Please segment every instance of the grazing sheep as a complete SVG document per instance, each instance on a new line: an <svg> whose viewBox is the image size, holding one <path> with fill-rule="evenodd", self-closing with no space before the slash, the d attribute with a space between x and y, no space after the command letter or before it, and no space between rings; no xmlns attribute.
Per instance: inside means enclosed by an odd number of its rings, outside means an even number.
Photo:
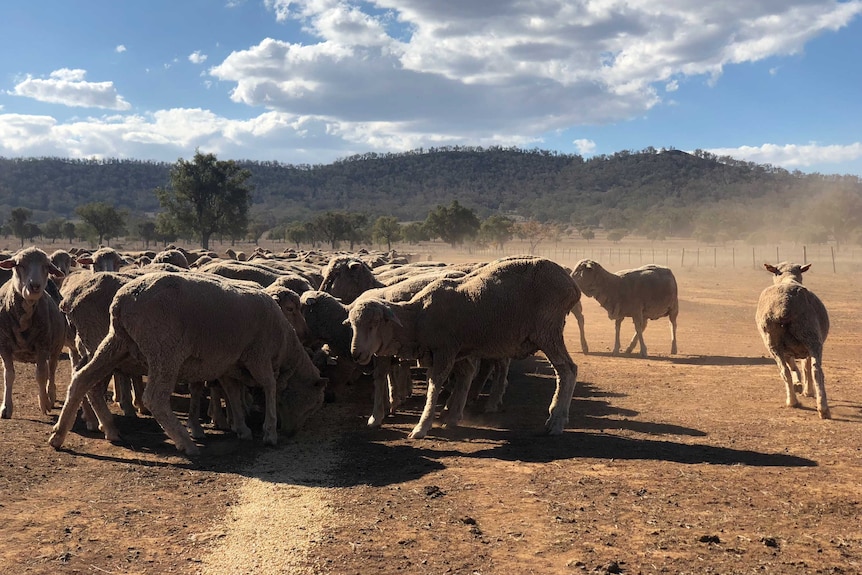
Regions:
<svg viewBox="0 0 862 575"><path fill-rule="evenodd" d="M755 316L757 327L767 349L775 360L786 388L786 405L793 408L799 405L791 372L796 370L798 360L804 360L803 376L804 384L802 391L805 396L815 395L819 416L823 419L832 418L827 402L822 364L823 345L828 335L830 323L827 311L821 300L812 292L802 285L802 274L810 268L811 264L801 265L783 262L775 266L764 264L765 269L773 274L773 285L764 289L760 295Z"/></svg>
<svg viewBox="0 0 862 575"><path fill-rule="evenodd" d="M639 268L612 273L607 271L597 262L587 259L579 261L572 274L583 294L595 298L607 312L609 319L615 320L615 342L612 354L617 355L620 350L620 329L622 321L627 317L632 317L636 332L625 352L631 354L636 343L640 343L640 356L647 357L647 349L642 335L649 320L655 320L667 316L671 325L671 354L677 354L676 328L679 308L677 283L671 269L656 265L646 265ZM581 316L578 321L581 332L582 345L586 354L586 345ZM577 318L578 313L573 310Z"/></svg>
<svg viewBox="0 0 862 575"><path fill-rule="evenodd" d="M346 304L350 304L361 294L370 289L384 287L382 283L376 279L370 266L358 258L351 256L336 256L331 259L324 270L320 290L331 294Z"/></svg>
<svg viewBox="0 0 862 575"><path fill-rule="evenodd" d="M149 379L142 400L179 450L189 455L197 454L199 450L170 407L170 397L178 380L189 381L219 380L230 399L237 433L242 438L251 438L241 410L241 383L254 383L263 389L265 400L264 443L273 444L277 442L276 421L277 411L283 431L292 434L323 401L323 380L285 317L272 297L255 287L196 274L177 274L156 272L131 280L118 291L111 306L111 328L89 362L73 375L63 410L49 440L53 447L60 448L74 421L75 414L86 392L116 370L146 372ZM118 434L111 417L96 411L108 439L117 439Z"/></svg>
<svg viewBox="0 0 862 575"><path fill-rule="evenodd" d="M436 280L406 302L390 302L377 298L360 298L350 308L349 321L353 330L351 349L354 359L361 364L367 364L373 356L414 357L428 368L428 383L425 409L409 437L422 438L430 431L435 407L441 388L458 360L470 358L504 359L523 357L541 350L552 364L557 374L557 384L544 430L550 434L561 434L568 421L569 408L576 383L577 368L565 347L563 332L566 317L580 298L580 290L568 272L557 264L544 258L522 257L490 263L461 278ZM459 414L467 395L470 381L476 370L474 361L471 373L464 375L455 392L461 398L452 403Z"/></svg>
<svg viewBox="0 0 862 575"><path fill-rule="evenodd" d="M56 399L55 375L59 359L66 340L66 322L53 297L43 297L50 276L60 277L64 274L50 260L45 252L34 246L20 251L8 259L0 261L0 269L12 270L12 276L0 289L0 355L4 368L4 387L3 402L0 408L0 418L11 418L13 411L12 389L15 379L14 361L35 364L40 410L45 415L53 408Z"/></svg>

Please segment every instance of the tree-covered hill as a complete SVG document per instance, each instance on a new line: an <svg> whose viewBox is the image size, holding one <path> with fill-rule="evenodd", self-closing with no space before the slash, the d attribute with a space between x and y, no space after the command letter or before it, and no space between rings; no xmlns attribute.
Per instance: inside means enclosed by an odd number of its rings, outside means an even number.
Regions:
<svg viewBox="0 0 862 575"><path fill-rule="evenodd" d="M295 165L276 162L236 161L251 172L254 203L252 211L274 221L309 220L316 214L332 210L366 213L370 218L390 214L401 220L424 220L431 209L457 200L483 218L496 213L546 221L636 229L646 220L670 233L696 227L698 218L716 218L714 211L720 208L721 218L733 220L764 217L763 210L798 209L823 195L844 192L861 195L859 177L808 174L716 156L700 151L690 154L675 150L624 151L590 159L547 151L500 148L445 147L398 153L357 155L324 165ZM172 164L131 160L77 160L58 158L0 159L0 217L5 219L12 208L23 207L32 210L36 221L53 217L73 217L77 206L91 202L104 202L136 214L160 210L154 189L168 185Z"/></svg>

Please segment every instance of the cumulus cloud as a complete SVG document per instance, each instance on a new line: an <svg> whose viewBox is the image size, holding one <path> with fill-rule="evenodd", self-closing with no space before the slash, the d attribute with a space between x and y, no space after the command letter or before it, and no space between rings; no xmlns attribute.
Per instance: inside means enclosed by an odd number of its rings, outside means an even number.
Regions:
<svg viewBox="0 0 862 575"><path fill-rule="evenodd" d="M862 159L862 143L857 142L847 145L823 145L816 143L811 143L802 145L792 144L777 145L772 143L759 146L742 146L734 148L714 148L706 151L721 156L730 156L736 159L749 161L759 164L770 164L784 167L788 169L800 169L817 165L843 163Z"/></svg>
<svg viewBox="0 0 862 575"><path fill-rule="evenodd" d="M127 49L125 45L121 44L116 46L115 51L118 53L122 53L126 51Z"/></svg>
<svg viewBox="0 0 862 575"><path fill-rule="evenodd" d="M84 107L120 110L129 110L132 106L118 94L112 82L89 82L85 80L86 71L81 69L73 69L63 68L50 73L49 78L35 78L28 74L25 79L19 82L9 94L31 98L39 101L66 105L72 107Z"/></svg>
<svg viewBox="0 0 862 575"><path fill-rule="evenodd" d="M301 44L272 39L233 53L209 71L216 79L233 84L233 101L289 113L322 117L335 123L350 125L352 134L368 133L370 138L414 142L413 134L427 132L429 146L435 138L456 139L464 136L513 142L580 125L619 122L639 116L660 104L674 105L669 98L686 78L699 77L714 84L727 66L798 53L814 37L847 25L862 12L862 1L804 0L782 3L767 0L752 0L743 4L654 0L571 2L567 0L472 2L448 0L264 0L278 21L298 21L315 42Z"/></svg>
<svg viewBox="0 0 862 575"><path fill-rule="evenodd" d="M208 57L205 53L203 55L199 49L188 56L188 60L194 64L201 64L206 61Z"/></svg>
<svg viewBox="0 0 862 575"><path fill-rule="evenodd" d="M594 141L587 139L577 139L572 142L575 146L577 150L579 155L590 155L594 152L596 148L596 144Z"/></svg>

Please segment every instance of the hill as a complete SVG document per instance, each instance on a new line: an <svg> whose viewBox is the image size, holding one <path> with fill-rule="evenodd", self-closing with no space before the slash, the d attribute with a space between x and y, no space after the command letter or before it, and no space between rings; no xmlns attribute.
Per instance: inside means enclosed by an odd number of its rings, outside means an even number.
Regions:
<svg viewBox="0 0 862 575"><path fill-rule="evenodd" d="M690 154L676 150L625 151L589 158L546 151L509 148L446 147L400 153L355 155L326 165L297 165L274 162L237 161L251 171L254 190L254 214L264 214L271 221L304 220L329 210L367 213L371 217L391 214L402 220L423 220L430 210L456 199L483 218L496 212L544 221L632 228L632 224L645 218L665 218L668 230L676 230L717 205L789 207L813 196L840 189L860 190L859 177L808 174L716 156L700 151ZM154 189L168 184L171 164L133 160L85 160L56 158L0 159L0 216L5 220L12 207L26 207L33 210L35 222L54 217L72 218L77 205L98 201L106 202L135 214L159 211Z"/></svg>

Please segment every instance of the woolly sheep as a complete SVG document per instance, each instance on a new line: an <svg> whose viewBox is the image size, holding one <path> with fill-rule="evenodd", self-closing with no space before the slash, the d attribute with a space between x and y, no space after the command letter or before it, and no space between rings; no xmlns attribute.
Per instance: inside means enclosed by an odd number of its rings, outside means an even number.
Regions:
<svg viewBox="0 0 862 575"><path fill-rule="evenodd" d="M384 287L382 283L376 279L369 265L358 258L351 256L336 256L330 260L323 272L323 279L319 289L335 296L345 304L350 304L361 294L370 289Z"/></svg>
<svg viewBox="0 0 862 575"><path fill-rule="evenodd" d="M676 330L679 307L677 283L671 269L656 265L646 265L639 268L610 273L595 261L586 259L577 263L572 275L585 296L594 297L607 312L609 319L615 320L615 344L612 352L615 356L620 350L620 327L626 317L632 318L636 332L625 352L631 354L636 343L640 343L640 356L647 357L647 349L642 335L649 320L655 320L667 316L671 326L671 354L677 354ZM586 351L586 342L580 320L582 344Z"/></svg>
<svg viewBox="0 0 862 575"><path fill-rule="evenodd" d="M795 370L798 360L804 360L803 374L804 384L802 391L805 396L815 395L818 413L821 419L830 419L831 415L827 402L822 364L823 345L828 335L830 325L827 311L821 300L811 291L802 285L802 274L810 269L811 264L802 265L783 262L775 266L764 264L765 269L773 274L773 285L764 289L760 295L755 316L756 324L765 346L775 360L786 388L786 405L793 408L799 405L791 372Z"/></svg>
<svg viewBox="0 0 862 575"><path fill-rule="evenodd" d="M116 272L124 265L128 264L125 258L115 249L108 247L102 247L92 254L80 256L76 258L77 263L83 266L89 266L93 272Z"/></svg>
<svg viewBox="0 0 862 575"><path fill-rule="evenodd" d="M350 308L349 319L353 331L352 354L357 363L367 364L373 356L415 357L428 367L428 383L425 409L409 437L422 438L430 431L435 407L441 388L458 360L468 358L506 359L526 356L541 350L552 364L557 374L556 390L550 406L545 431L550 434L561 434L568 421L569 408L576 383L577 368L565 347L563 332L566 317L580 297L580 290L567 271L557 264L544 258L512 258L487 265L462 278L436 280L406 302L389 302L376 298L362 298ZM456 388L455 412L460 413L467 396L469 383L462 380Z"/></svg>
<svg viewBox="0 0 862 575"><path fill-rule="evenodd" d="M64 274L62 277L59 276L52 278L58 289L62 289L62 284L76 265L76 261L73 255L66 250L58 249L53 252L49 257L52 263Z"/></svg>
<svg viewBox="0 0 862 575"><path fill-rule="evenodd" d="M188 381L221 380L235 413L234 424L240 438L250 438L250 433L239 410L240 383L254 383L262 388L266 401L263 442L274 445L277 441L276 418L278 411L283 431L291 434L322 404L324 383L289 323L272 297L257 288L196 274L177 274L156 272L139 277L119 289L111 306L111 328L89 362L73 375L63 410L49 440L53 447L60 449L74 420L75 413L87 390L116 370L146 372L148 379L143 401L178 449L188 455L198 454L199 450L170 407L170 397L178 380ZM107 438L116 438L118 434L112 419L96 411Z"/></svg>
<svg viewBox="0 0 862 575"><path fill-rule="evenodd" d="M50 260L45 252L35 246L20 251L10 258L0 262L0 269L12 270L12 276L0 289L0 355L4 368L4 387L3 402L0 408L0 418L11 418L13 411L12 389L15 379L14 361L35 364L40 410L45 415L53 408L56 399L56 387L55 378L57 365L66 340L66 322L53 297L43 297L50 276L60 277L64 274Z"/></svg>

